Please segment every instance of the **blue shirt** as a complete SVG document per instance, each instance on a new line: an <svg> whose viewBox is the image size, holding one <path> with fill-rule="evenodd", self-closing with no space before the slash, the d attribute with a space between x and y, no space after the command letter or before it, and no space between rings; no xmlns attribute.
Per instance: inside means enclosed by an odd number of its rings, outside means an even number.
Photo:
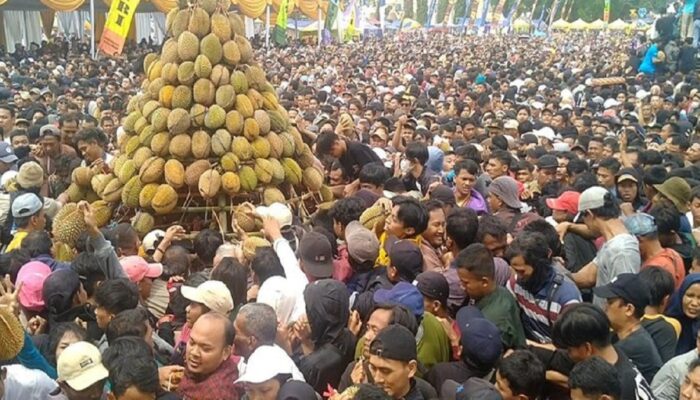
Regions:
<svg viewBox="0 0 700 400"><path fill-rule="evenodd" d="M653 44L647 51L641 64L638 71L645 74L653 74L656 72L656 68L654 65L653 61L656 57L658 53L658 49L657 44Z"/></svg>

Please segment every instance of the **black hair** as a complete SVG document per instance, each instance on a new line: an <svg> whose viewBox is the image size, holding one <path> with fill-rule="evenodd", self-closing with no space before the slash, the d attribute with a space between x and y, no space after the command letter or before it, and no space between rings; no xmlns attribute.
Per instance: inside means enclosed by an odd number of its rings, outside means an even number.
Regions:
<svg viewBox="0 0 700 400"><path fill-rule="evenodd" d="M470 159L463 159L455 164L453 170L456 176L463 170L465 170L472 175L477 176L479 172L479 168L478 164L474 161Z"/></svg>
<svg viewBox="0 0 700 400"><path fill-rule="evenodd" d="M482 243L474 243L460 251L456 258L455 263L456 267L460 269L464 269L479 277L485 277L493 280L495 276L495 264L491 253Z"/></svg>
<svg viewBox="0 0 700 400"><path fill-rule="evenodd" d="M13 129L10 133L10 139L11 141L14 137L23 136L27 136L28 139L29 137L27 130L19 128L15 128L17 129Z"/></svg>
<svg viewBox="0 0 700 400"><path fill-rule="evenodd" d="M373 162L365 165L361 168L359 175L359 179L360 183L368 183L374 185L381 188L390 177L389 171L385 166L378 162Z"/></svg>
<svg viewBox="0 0 700 400"><path fill-rule="evenodd" d="M674 233L677 233L680 229L680 214L674 206L668 205L660 205L652 208L648 213L652 216L657 227L657 231L659 235Z"/></svg>
<svg viewBox="0 0 700 400"><path fill-rule="evenodd" d="M56 366L56 351L61 340L66 333L70 332L77 337L79 341L85 341L88 337L88 333L83 327L74 322L63 322L51 326L49 330L48 341L48 349L44 354L47 360L51 365Z"/></svg>
<svg viewBox="0 0 700 400"><path fill-rule="evenodd" d="M424 166L427 162L429 158L429 152L426 144L421 142L411 142L406 146L405 155L407 159L413 159L417 160L420 164Z"/></svg>
<svg viewBox="0 0 700 400"><path fill-rule="evenodd" d="M250 335L255 336L262 345L273 345L276 337L278 321L276 311L270 306L263 303L250 303L244 305L238 312L237 316L245 320L245 325L247 330Z"/></svg>
<svg viewBox="0 0 700 400"><path fill-rule="evenodd" d="M159 387L158 368L150 347L142 337L127 336L119 338L110 343L109 347L103 352L102 362L109 372L109 380L114 394L118 396L123 395L129 387L136 386L141 392L152 393L156 393Z"/></svg>
<svg viewBox="0 0 700 400"><path fill-rule="evenodd" d="M336 141L340 140L340 137L336 134L331 132L329 133L325 133L321 134L317 137L316 144L316 150L317 154L321 155L325 155L330 152L331 148Z"/></svg>
<svg viewBox="0 0 700 400"><path fill-rule="evenodd" d="M492 215L484 215L479 221L478 229L477 234L477 240L482 243L486 235L489 235L497 239L505 239L508 233L507 228L503 222L499 218Z"/></svg>
<svg viewBox="0 0 700 400"><path fill-rule="evenodd" d="M552 340L556 347L563 349L578 347L588 343L592 344L593 346L601 349L610 345L610 323L607 316L602 309L592 304L580 303L571 305L567 307L555 322L552 331Z"/></svg>
<svg viewBox="0 0 700 400"><path fill-rule="evenodd" d="M357 386L357 390L355 394L354 399L363 400L392 400L392 397L387 394L383 389L373 384L363 383Z"/></svg>
<svg viewBox="0 0 700 400"><path fill-rule="evenodd" d="M258 284L262 285L267 279L273 276L279 276L286 277L279 258L274 250L269 247L260 247L256 249L255 256L251 262L251 269L257 278Z"/></svg>
<svg viewBox="0 0 700 400"><path fill-rule="evenodd" d="M587 171L578 175L575 179L573 185L573 189L578 192L581 193L587 189L598 185L597 179L596 175L589 171Z"/></svg>
<svg viewBox="0 0 700 400"><path fill-rule="evenodd" d="M69 113L62 115L59 119L59 128L62 128L65 124L70 122L74 122L79 125L81 119L80 114L81 113L75 112L69 112Z"/></svg>
<svg viewBox="0 0 700 400"><path fill-rule="evenodd" d="M588 171L589 171L589 165L587 161L579 158L571 159L566 168L569 176L576 176Z"/></svg>
<svg viewBox="0 0 700 400"><path fill-rule="evenodd" d="M247 279L248 269L233 257L224 257L221 261L211 272L210 279L220 281L224 283L228 289L235 305L246 304L247 288Z"/></svg>
<svg viewBox="0 0 700 400"><path fill-rule="evenodd" d="M524 395L530 399L538 399L541 393L541 390L545 383L545 377L546 369L544 365L536 355L530 351L526 350L516 350L500 361L497 368L497 373L507 381L511 390L514 395Z"/></svg>
<svg viewBox="0 0 700 400"><path fill-rule="evenodd" d="M620 208L619 204L610 192L606 192L604 195L604 202L603 206L595 209L588 210L596 217L606 220L617 218L620 216Z"/></svg>
<svg viewBox="0 0 700 400"><path fill-rule="evenodd" d="M163 257L161 261L164 267L164 276L181 276L186 277L190 270L190 266L191 262L188 251L184 247L177 245L172 245L167 248L163 254Z"/></svg>
<svg viewBox="0 0 700 400"><path fill-rule="evenodd" d="M360 217L366 208L364 202L358 197L351 196L337 200L330 209L329 216L336 222L340 223L343 227L347 226L350 222L359 220Z"/></svg>
<svg viewBox="0 0 700 400"><path fill-rule="evenodd" d="M660 165L650 165L644 172L643 180L645 185L649 186L650 185L662 184L666 179L668 175L668 172L664 166ZM661 164L661 160L660 158L658 164Z"/></svg>
<svg viewBox="0 0 700 400"><path fill-rule="evenodd" d="M622 391L621 382L616 368L612 365L598 356L594 356L576 364L571 371L569 375L569 386L571 390L579 389L586 398L600 398L604 395L610 396L614 400L622 399Z"/></svg>
<svg viewBox="0 0 700 400"><path fill-rule="evenodd" d="M476 238L479 226L479 222L477 214L475 211L469 208L452 208L452 209L446 219L446 234L460 250L465 248L474 242Z"/></svg>
<svg viewBox="0 0 700 400"><path fill-rule="evenodd" d="M201 262L206 266L210 266L213 262L217 250L223 243L223 239L220 232L210 229L204 229L198 233L194 240L194 250Z"/></svg>
<svg viewBox="0 0 700 400"><path fill-rule="evenodd" d="M510 166L512 162L513 159L510 153L504 150L494 150L490 157L499 160L500 163L508 167L508 170L510 170Z"/></svg>
<svg viewBox="0 0 700 400"><path fill-rule="evenodd" d="M89 298L90 297L94 296L99 283L106 279L104 272L99 267L99 260L95 255L89 252L82 252L77 255L71 264L71 268L80 276L80 280Z"/></svg>
<svg viewBox="0 0 700 400"><path fill-rule="evenodd" d="M604 168L608 170L614 175L618 172L621 166L620 162L617 159L610 157L601 160L598 164L598 168Z"/></svg>
<svg viewBox="0 0 700 400"><path fill-rule="evenodd" d="M143 307L137 307L136 308L125 310L117 314L109 323L105 331L105 333L108 343L111 343L115 340L121 337L128 336L145 337L147 330L147 324L149 324L148 313Z"/></svg>
<svg viewBox="0 0 700 400"><path fill-rule="evenodd" d="M104 308L109 312L113 314L117 314L125 310L137 308L139 300L139 291L136 284L125 278L120 278L116 279L110 279L103 282L95 291L95 301L98 307Z"/></svg>
<svg viewBox="0 0 700 400"><path fill-rule="evenodd" d="M691 200L696 198L700 199L700 186L696 186L692 188L691 193Z"/></svg>
<svg viewBox="0 0 700 400"><path fill-rule="evenodd" d="M392 205L398 207L397 216L398 221L402 223L405 228L414 228L414 236L417 236L424 232L427 227L429 217L425 206L415 199L407 196L397 196L392 199Z"/></svg>
<svg viewBox="0 0 700 400"><path fill-rule="evenodd" d="M525 263L533 268L533 272L532 277L525 282L519 282L523 287L532 293L535 293L545 285L552 267L547 240L543 234L534 231L517 236L513 242L508 247L505 254L505 258L512 264L512 259L518 256L522 257Z"/></svg>
<svg viewBox="0 0 700 400"><path fill-rule="evenodd" d="M81 141L87 142L94 141L101 146L104 146L108 141L107 136L103 133L101 129L97 128L85 128L78 132L76 136L74 137L73 142L76 145Z"/></svg>
<svg viewBox="0 0 700 400"><path fill-rule="evenodd" d="M139 236L137 232L130 223L119 223L114 229L111 236L111 240L113 247L121 249L130 247L131 246L138 241Z"/></svg>
<svg viewBox="0 0 700 400"><path fill-rule="evenodd" d="M649 291L649 304L652 306L658 307L662 305L663 299L672 295L675 289L675 284L673 276L669 271L657 266L649 266L642 269L639 274L639 278L645 283Z"/></svg>
<svg viewBox="0 0 700 400"><path fill-rule="evenodd" d="M41 255L51 255L52 242L49 233L43 229L39 231L33 231L27 234L27 235L22 241L21 248L26 250L30 257L34 258Z"/></svg>
<svg viewBox="0 0 700 400"><path fill-rule="evenodd" d="M423 205L424 205L428 214L436 210L443 210L444 205L445 205L442 201L435 199L431 199L429 200L423 201Z"/></svg>
<svg viewBox="0 0 700 400"><path fill-rule="evenodd" d="M562 244L558 233L553 225L552 225L544 219L538 218L525 225L523 229L523 233L537 233L542 235L545 239L551 253L550 257L557 257L561 255L562 251Z"/></svg>

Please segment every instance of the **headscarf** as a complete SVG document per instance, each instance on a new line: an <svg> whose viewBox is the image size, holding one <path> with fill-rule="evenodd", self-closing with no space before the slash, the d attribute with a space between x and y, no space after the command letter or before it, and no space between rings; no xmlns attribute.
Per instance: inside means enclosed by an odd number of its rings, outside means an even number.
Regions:
<svg viewBox="0 0 700 400"><path fill-rule="evenodd" d="M330 279L323 279L312 283L307 286L304 292L304 298L306 305L306 310L307 316L311 329L311 339L317 348L327 343L335 343L342 335L346 330L347 323L349 316L349 300L345 285L338 281Z"/></svg>
<svg viewBox="0 0 700 400"><path fill-rule="evenodd" d="M683 311L683 298L687 290L694 284L700 283L700 273L694 273L686 276L682 283L680 288L672 295L669 306L666 312L667 316L677 319L681 324L681 333L676 346L676 355L682 354L696 348L696 339L700 325L700 321L688 317Z"/></svg>
<svg viewBox="0 0 700 400"><path fill-rule="evenodd" d="M313 388L307 383L296 380L291 380L284 383L280 389L279 394L278 392L277 400L316 400L317 398L316 394Z"/></svg>

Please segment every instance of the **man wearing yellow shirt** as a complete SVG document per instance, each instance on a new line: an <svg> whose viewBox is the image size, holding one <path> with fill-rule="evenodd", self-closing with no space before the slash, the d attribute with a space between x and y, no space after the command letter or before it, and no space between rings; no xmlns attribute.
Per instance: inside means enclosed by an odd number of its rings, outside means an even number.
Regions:
<svg viewBox="0 0 700 400"><path fill-rule="evenodd" d="M391 214L386 220L384 231L379 238L380 242L380 252L375 265L382 266L388 266L392 264L389 257L389 249L397 240L408 240L420 247L422 239L421 235L427 228L429 217L426 207L416 199L406 196L397 196L392 199L392 209Z"/></svg>
<svg viewBox="0 0 700 400"><path fill-rule="evenodd" d="M12 240L4 251L9 252L19 248L23 240L30 232L44 230L46 222L44 211L44 207L43 202L39 196L33 193L25 193L14 199L11 206L11 210L15 225L17 229Z"/></svg>

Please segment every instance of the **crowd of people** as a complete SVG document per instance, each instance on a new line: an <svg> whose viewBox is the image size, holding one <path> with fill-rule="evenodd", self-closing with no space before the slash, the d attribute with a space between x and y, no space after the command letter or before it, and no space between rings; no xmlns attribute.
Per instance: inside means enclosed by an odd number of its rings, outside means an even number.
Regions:
<svg viewBox="0 0 700 400"><path fill-rule="evenodd" d="M0 287L0 399L19 399L285 399L577 399L700 399L700 142L697 138L700 94L694 47L660 26L655 40L611 34L565 34L542 38L510 36L458 36L434 31L340 45L258 49L255 53L294 125L313 150L334 197L306 219L291 205L278 203L256 209L269 246L242 249L247 235L234 224L234 241L214 228L190 233L178 224L141 235L127 221L101 227L91 203L79 202L86 229L72 249L51 237L52 219L69 200L65 192L76 166L91 166L108 172L118 152L127 103L141 88L143 56L158 47L146 43L128 46L122 59L91 60L81 42L58 39L4 56L0 68Z"/></svg>

